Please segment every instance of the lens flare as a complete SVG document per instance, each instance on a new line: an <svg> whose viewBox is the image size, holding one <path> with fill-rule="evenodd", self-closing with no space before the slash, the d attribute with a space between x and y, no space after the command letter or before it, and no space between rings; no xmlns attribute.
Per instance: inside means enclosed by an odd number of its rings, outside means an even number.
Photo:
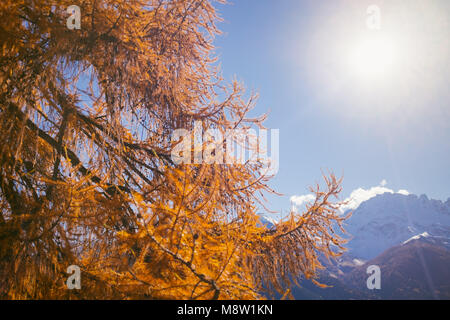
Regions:
<svg viewBox="0 0 450 320"><path fill-rule="evenodd" d="M350 63L357 76L361 78L370 78L383 77L388 75L396 65L397 55L397 51L393 42L389 39L385 37L367 37L363 39L355 46L350 54Z"/></svg>

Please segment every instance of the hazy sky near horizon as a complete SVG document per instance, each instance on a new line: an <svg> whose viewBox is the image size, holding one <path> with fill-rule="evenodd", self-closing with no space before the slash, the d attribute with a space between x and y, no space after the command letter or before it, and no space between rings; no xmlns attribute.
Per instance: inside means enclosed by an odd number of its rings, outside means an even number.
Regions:
<svg viewBox="0 0 450 320"><path fill-rule="evenodd" d="M368 189L381 185L394 190L404 190L416 194L426 194L432 198L446 200L450 195L450 39L450 0L412 0L370 1L258 0L234 0L232 4L216 6L225 22L217 24L224 33L215 40L224 78L229 82L235 76L244 83L248 91L256 91L261 96L252 114L269 113L266 127L280 129L280 161L279 172L269 185L284 194L284 197L270 197L270 207L275 210L288 209L290 196L308 194L308 186L321 181L321 170L331 169L338 175L344 174L342 198L347 198L356 188ZM380 10L380 30L370 30L366 24L368 18L367 7L375 4Z"/></svg>

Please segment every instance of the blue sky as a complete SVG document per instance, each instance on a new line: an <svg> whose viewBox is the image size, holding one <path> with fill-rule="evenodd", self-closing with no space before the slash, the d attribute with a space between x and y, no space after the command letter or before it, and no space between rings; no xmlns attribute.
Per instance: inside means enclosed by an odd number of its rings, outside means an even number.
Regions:
<svg viewBox="0 0 450 320"><path fill-rule="evenodd" d="M260 96L253 114L269 113L266 127L280 129L280 165L278 173L270 185L285 196L270 198L270 207L275 210L288 209L290 196L307 194L309 185L321 181L321 170L331 169L338 175L344 174L342 199L348 197L352 191L359 188L368 189L379 185L395 190L404 189L415 194L426 194L432 198L446 200L450 195L450 94L448 88L450 77L450 1L444 0L363 1L257 0L236 0L231 4L217 6L224 20L218 27L225 33L215 40L224 78L229 81L235 76L244 83L248 91L257 91ZM391 53L389 63L376 60L378 70L369 69L370 57L363 57L363 63L356 64L353 54L367 38L371 42L376 37L387 39ZM368 30L366 23L368 6L374 4L380 8L381 30Z"/></svg>

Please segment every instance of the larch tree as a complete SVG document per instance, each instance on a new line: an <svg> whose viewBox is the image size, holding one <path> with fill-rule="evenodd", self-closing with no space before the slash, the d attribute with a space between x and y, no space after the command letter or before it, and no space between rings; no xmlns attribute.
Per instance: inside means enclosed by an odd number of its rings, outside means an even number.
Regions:
<svg viewBox="0 0 450 320"><path fill-rule="evenodd" d="M256 96L245 97L242 85L236 82L225 84L215 63L213 42L219 17L210 0L56 0L3 0L0 5L0 199L0 297L6 299L140 299L257 299L274 292L285 293L298 274L314 280L320 267L319 255L336 256L342 252L344 240L334 228L340 228L345 217L338 214L340 181L332 175L325 177L326 189L313 188L316 198L301 214L294 212L270 230L262 224L257 213L265 194L273 192L267 184L270 177L262 172L263 163L259 161L237 164L175 163L170 155L177 145L170 137L177 128L192 130L195 122L200 122L203 129L214 128L224 133L232 129L263 128L264 117L250 118L246 115L254 105ZM81 268L82 290L67 290L67 267L74 264ZM67 28L67 7L77 4L81 14L80 28Z"/></svg>

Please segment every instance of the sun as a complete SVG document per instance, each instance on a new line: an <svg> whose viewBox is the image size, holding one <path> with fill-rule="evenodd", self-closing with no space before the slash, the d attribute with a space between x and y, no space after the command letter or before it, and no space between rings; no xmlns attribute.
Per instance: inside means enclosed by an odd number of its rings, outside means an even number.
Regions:
<svg viewBox="0 0 450 320"><path fill-rule="evenodd" d="M383 36L376 36L372 35L363 38L358 41L352 49L350 53L350 66L358 78L363 79L380 79L389 75L392 71L397 61L398 55L395 45L389 37Z"/></svg>

